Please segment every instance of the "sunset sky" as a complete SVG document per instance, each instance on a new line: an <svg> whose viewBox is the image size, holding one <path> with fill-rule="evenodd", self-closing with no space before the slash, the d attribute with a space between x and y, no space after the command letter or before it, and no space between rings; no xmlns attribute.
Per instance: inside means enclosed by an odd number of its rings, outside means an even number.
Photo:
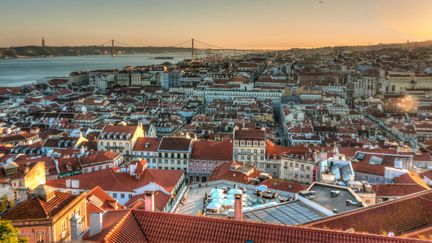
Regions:
<svg viewBox="0 0 432 243"><path fill-rule="evenodd" d="M322 0L321 4L319 0L0 0L0 46L39 45L43 35L48 45L99 45L112 38L133 46L166 46L186 40L192 37L221 47L232 48L281 49L296 47L316 47L321 46L369 44L428 40L432 39L432 0Z"/></svg>

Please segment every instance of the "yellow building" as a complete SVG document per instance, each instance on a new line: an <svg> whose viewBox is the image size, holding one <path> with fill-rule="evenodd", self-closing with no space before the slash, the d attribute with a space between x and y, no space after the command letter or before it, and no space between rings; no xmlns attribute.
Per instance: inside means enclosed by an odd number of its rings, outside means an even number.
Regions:
<svg viewBox="0 0 432 243"><path fill-rule="evenodd" d="M119 153L122 153L126 161L130 161L130 157L132 154L132 150L135 144L137 139L144 137L144 132L143 128L141 124L132 126L128 125L106 125L100 135L99 134L98 149L100 151L111 151Z"/></svg>

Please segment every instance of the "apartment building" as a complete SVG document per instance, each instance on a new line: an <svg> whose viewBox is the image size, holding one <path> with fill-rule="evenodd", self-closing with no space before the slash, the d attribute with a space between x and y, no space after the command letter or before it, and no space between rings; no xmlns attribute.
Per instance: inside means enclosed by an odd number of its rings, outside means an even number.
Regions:
<svg viewBox="0 0 432 243"><path fill-rule="evenodd" d="M237 128L234 130L233 153L233 160L253 165L259 169L265 169L266 147L266 134L265 129L261 129Z"/></svg>
<svg viewBox="0 0 432 243"><path fill-rule="evenodd" d="M141 124L132 126L130 125L105 125L105 126L99 136L98 147L98 151L111 151L119 153L122 153L126 161L130 161L130 158L132 154L132 150L138 138L144 137L144 132L143 128Z"/></svg>

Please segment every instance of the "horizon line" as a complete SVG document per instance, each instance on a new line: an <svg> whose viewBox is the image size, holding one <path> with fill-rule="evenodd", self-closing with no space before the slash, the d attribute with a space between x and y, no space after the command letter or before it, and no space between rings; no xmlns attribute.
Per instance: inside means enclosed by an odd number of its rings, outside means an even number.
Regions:
<svg viewBox="0 0 432 243"><path fill-rule="evenodd" d="M198 49L227 50L248 50L271 51L285 51L295 49L317 49L326 48L349 47L360 47L375 46L384 45L407 44L417 44L421 43L432 42L432 39L425 40L417 41L397 42L386 42L363 44L346 44L326 45L307 47L298 47L276 48L233 48L229 47L219 48L194 48ZM147 45L137 46L115 46L118 48L169 48L186 49L190 49L193 47L186 47L164 46L157 46ZM63 47L112 47L110 46L81 44L83 45L47 45L44 47L56 47L54 48ZM30 45L8 46L10 47L4 46L0 46L1 49L7 49L23 47L42 47L41 45L29 44Z"/></svg>

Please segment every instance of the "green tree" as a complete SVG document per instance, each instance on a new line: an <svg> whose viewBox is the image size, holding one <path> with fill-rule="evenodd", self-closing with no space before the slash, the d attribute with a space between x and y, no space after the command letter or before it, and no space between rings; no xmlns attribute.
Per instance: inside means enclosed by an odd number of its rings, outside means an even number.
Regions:
<svg viewBox="0 0 432 243"><path fill-rule="evenodd" d="M6 220L0 219L0 242L11 243L18 243L27 242L27 240L25 239L20 239L19 236L19 230L12 225L11 222Z"/></svg>
<svg viewBox="0 0 432 243"><path fill-rule="evenodd" d="M8 208L9 203L7 198L8 197L4 196L0 198L0 213L6 211Z"/></svg>

